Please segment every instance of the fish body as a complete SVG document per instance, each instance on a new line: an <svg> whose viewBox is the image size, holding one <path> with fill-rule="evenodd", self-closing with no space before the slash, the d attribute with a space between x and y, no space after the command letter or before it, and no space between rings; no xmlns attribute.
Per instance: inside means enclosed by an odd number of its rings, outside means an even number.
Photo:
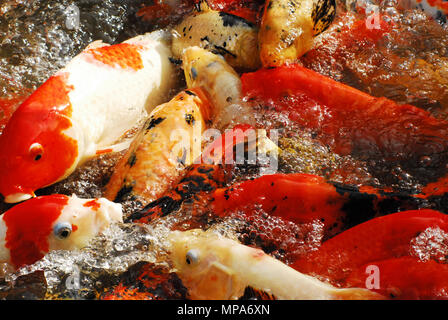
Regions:
<svg viewBox="0 0 448 320"><path fill-rule="evenodd" d="M175 269L189 293L189 299L211 299L216 300L237 299L244 295L245 288L250 287L256 290L264 291L277 299L313 299L317 300L328 299L379 299L381 296L366 289L357 288L339 289L311 277L298 272L266 254L261 250L243 245L236 241L220 236L209 231L205 232L196 228L185 232L175 231L168 236L171 244L171 257Z"/></svg>
<svg viewBox="0 0 448 320"><path fill-rule="evenodd" d="M324 242L317 251L313 251L297 260L291 266L296 270L309 274L314 274L338 281L343 281L353 271L362 266L375 261L382 261L393 258L410 256L411 243L413 239L429 228L438 228L446 233L448 229L448 216L440 212L428 209L403 211L375 218L353 227L339 234Z"/></svg>
<svg viewBox="0 0 448 320"><path fill-rule="evenodd" d="M272 67L294 62L311 48L315 37L329 27L335 16L336 10L336 4L335 0L267 0L261 22L259 34L259 42L260 56L263 67Z"/></svg>
<svg viewBox="0 0 448 320"><path fill-rule="evenodd" d="M209 118L209 104L206 96L201 89L193 89L183 91L177 95L169 102L161 105L154 109L141 131L132 143L128 151L119 162L109 182L106 187L105 196L112 201L121 202L129 200L138 200L144 205L159 198L167 189L180 178L180 173L200 155L202 132L206 129Z"/></svg>
<svg viewBox="0 0 448 320"><path fill-rule="evenodd" d="M432 116L429 112L408 104L401 105L383 97L378 98L326 77L299 65L291 65L268 69L262 69L254 73L247 73L242 76L243 92L246 100L259 100L261 105L268 105L285 114L302 128L306 128L315 134L318 140L330 147L332 151L341 155L351 155L358 159L381 160L383 164L382 173L386 168L390 172L398 165L424 184L434 181L441 176L446 174L448 139L447 122ZM381 176L382 179L390 179L394 175ZM371 170L379 170L378 165Z"/></svg>
<svg viewBox="0 0 448 320"><path fill-rule="evenodd" d="M198 46L223 56L232 67L247 70L253 70L257 69L261 66L258 51L258 28L252 23L238 16L225 12L212 10L204 0L199 5L197 10L190 15L184 18L182 22L173 29L173 35L172 50L175 57L181 58L183 51L190 46Z"/></svg>
<svg viewBox="0 0 448 320"><path fill-rule="evenodd" d="M34 196L34 190L50 185L67 177L80 165L97 154L109 151L117 151L118 146L113 146L126 132L134 127L155 106L163 102L173 84L171 73L173 68L169 60L170 50L162 39L150 34L145 34L116 45L109 45L96 41L69 62L67 66L51 77L17 108L0 137L0 191L7 202L13 203L22 201Z"/></svg>
<svg viewBox="0 0 448 320"><path fill-rule="evenodd" d="M229 216L233 214L242 212L249 217L258 213L257 208L261 208L267 213L298 224L310 223L314 221L321 221L324 226L325 236L332 236L353 225L369 219L375 216L407 209L418 209L422 202L411 195L395 193L368 187L359 187L330 182L319 176L300 173L280 174L267 175L237 183L225 188L219 188L213 191L212 196L213 201L210 206L216 216Z"/></svg>
<svg viewBox="0 0 448 320"><path fill-rule="evenodd" d="M0 217L0 262L7 263L17 268L34 263L44 257L51 250L70 250L79 249L86 246L93 237L106 228L113 222L122 222L122 214L121 205L113 203L103 198L97 199L80 199L74 195L70 197L63 195L39 196L14 206Z"/></svg>

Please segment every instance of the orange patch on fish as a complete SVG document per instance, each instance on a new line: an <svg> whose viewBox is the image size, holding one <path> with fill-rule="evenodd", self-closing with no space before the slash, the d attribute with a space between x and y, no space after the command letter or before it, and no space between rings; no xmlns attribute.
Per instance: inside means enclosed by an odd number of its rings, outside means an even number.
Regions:
<svg viewBox="0 0 448 320"><path fill-rule="evenodd" d="M101 206L101 204L96 200L98 199L94 199L94 200L87 202L82 206L86 207L90 207L93 209L91 210L97 211Z"/></svg>
<svg viewBox="0 0 448 320"><path fill-rule="evenodd" d="M118 66L124 69L131 68L137 71L138 70L143 69L144 65L140 54L139 49L143 49L141 46L124 43L92 49L87 50L86 53L92 54L94 58L104 64L114 67Z"/></svg>
<svg viewBox="0 0 448 320"><path fill-rule="evenodd" d="M108 149L98 150L96 151L96 155L99 155L109 153L113 151L114 150L110 148Z"/></svg>
<svg viewBox="0 0 448 320"><path fill-rule="evenodd" d="M65 115L70 116L72 111L70 100L68 95L74 88L72 85L67 85L66 81L69 75L61 73L51 77L43 84L21 105L17 111L21 109L44 110L52 109L60 111L63 110Z"/></svg>

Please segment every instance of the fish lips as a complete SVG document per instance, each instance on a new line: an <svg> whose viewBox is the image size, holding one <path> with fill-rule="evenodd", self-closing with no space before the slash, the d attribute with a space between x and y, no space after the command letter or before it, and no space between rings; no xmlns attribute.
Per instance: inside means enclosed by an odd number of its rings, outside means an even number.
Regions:
<svg viewBox="0 0 448 320"><path fill-rule="evenodd" d="M27 193L17 192L19 193L9 194L5 196L4 197L4 202L7 203L17 203L22 202L29 199L34 198L36 195L32 192Z"/></svg>

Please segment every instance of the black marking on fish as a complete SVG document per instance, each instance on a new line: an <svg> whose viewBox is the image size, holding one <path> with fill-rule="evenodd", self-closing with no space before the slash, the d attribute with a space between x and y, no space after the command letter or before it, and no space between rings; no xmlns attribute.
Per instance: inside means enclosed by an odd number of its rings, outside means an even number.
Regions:
<svg viewBox="0 0 448 320"><path fill-rule="evenodd" d="M439 10L438 9L435 17L435 21L436 19L439 23L444 24L447 22L447 18L445 14L441 11Z"/></svg>
<svg viewBox="0 0 448 320"><path fill-rule="evenodd" d="M133 167L135 164L137 160L136 153L134 152L132 152L127 162L127 164L131 167Z"/></svg>
<svg viewBox="0 0 448 320"><path fill-rule="evenodd" d="M386 192L379 190L378 192L381 196L381 198L374 194L360 192L358 187L333 183L338 193L347 198L347 200L343 206L342 209L346 215L343 220L345 229L349 228L378 216L385 215L401 211L410 210L414 210L429 207L428 200L416 198L409 193L405 192Z"/></svg>
<svg viewBox="0 0 448 320"><path fill-rule="evenodd" d="M314 0L313 7L312 15L312 19L314 23L313 32L314 30L314 36L318 35L324 31L330 26L334 19L336 15L336 0Z"/></svg>
<svg viewBox="0 0 448 320"><path fill-rule="evenodd" d="M209 167L198 167L197 170L199 173L206 174L210 173L214 171L214 169Z"/></svg>
<svg viewBox="0 0 448 320"><path fill-rule="evenodd" d="M170 57L168 58L171 63L175 65L180 65L182 64L182 60L180 59L176 59L172 57Z"/></svg>
<svg viewBox="0 0 448 320"><path fill-rule="evenodd" d="M199 2L194 5L195 10L198 12L206 11L210 10L210 7L207 1L205 0L200 0Z"/></svg>
<svg viewBox="0 0 448 320"><path fill-rule="evenodd" d="M125 222L127 223L139 220L145 217L150 217L157 214L159 210L152 210L159 207L161 213L161 217L165 216L180 209L183 200L175 200L169 196L164 196L152 202L147 205L142 209L138 211L134 212L126 218Z"/></svg>
<svg viewBox="0 0 448 320"><path fill-rule="evenodd" d="M184 92L189 95L192 96L197 96L194 92L187 90L184 91Z"/></svg>
<svg viewBox="0 0 448 320"><path fill-rule="evenodd" d="M214 49L210 51L212 51L212 53L221 55L225 56L226 54L230 55L235 58L238 56L233 53L224 48L224 47L216 45L213 45Z"/></svg>
<svg viewBox="0 0 448 320"><path fill-rule="evenodd" d="M198 194L202 192L209 192L215 190L216 186L223 187L225 182L217 180L212 174L217 170L222 170L215 167L211 167L203 165L192 165L185 169L190 173L181 180L176 188L168 195L166 195L152 202L144 207L143 209L132 214L126 219L126 222L132 222L144 220L146 222L150 221L159 216L165 216L173 212L178 211L184 202L188 203L198 199Z"/></svg>
<svg viewBox="0 0 448 320"><path fill-rule="evenodd" d="M232 27L239 26L253 28L254 26L253 24L245 19L238 16L220 11L219 16L221 17L223 24L224 27Z"/></svg>
<svg viewBox="0 0 448 320"><path fill-rule="evenodd" d="M195 121L195 119L193 115L193 114L188 113L186 114L185 115L185 120L187 124L191 126L192 125L194 125Z"/></svg>
<svg viewBox="0 0 448 320"><path fill-rule="evenodd" d="M159 117L157 118L151 118L148 125L147 124L146 130L149 130L155 127L165 120L166 118Z"/></svg>
<svg viewBox="0 0 448 320"><path fill-rule="evenodd" d="M125 200L129 200L136 199L134 198L136 197L132 196L133 186L125 183L124 184L118 192L114 200L114 202L124 202Z"/></svg>
<svg viewBox="0 0 448 320"><path fill-rule="evenodd" d="M249 286L245 288L243 296L242 296L237 300L277 300L275 296L266 292L261 290L255 289Z"/></svg>

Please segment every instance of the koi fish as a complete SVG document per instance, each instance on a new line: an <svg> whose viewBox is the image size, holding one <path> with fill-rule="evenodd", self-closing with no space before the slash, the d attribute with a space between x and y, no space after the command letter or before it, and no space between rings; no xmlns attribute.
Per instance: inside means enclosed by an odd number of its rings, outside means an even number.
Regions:
<svg viewBox="0 0 448 320"><path fill-rule="evenodd" d="M366 289L356 288L343 289L337 288L296 271L278 260L266 255L262 250L243 245L236 241L217 235L210 231L206 232L199 229L194 229L185 232L175 231L171 232L168 237L170 244L170 258L174 266L174 270L187 288L190 299L208 299L217 300L238 299L243 295L247 287L268 293L272 298L293 300L304 299L322 300L327 299L381 299L382 296Z"/></svg>
<svg viewBox="0 0 448 320"><path fill-rule="evenodd" d="M404 211L372 219L347 230L324 242L318 250L311 252L292 263L291 267L306 274L319 275L343 284L346 278L360 267L371 262L410 256L411 240L429 228L439 228L444 231L448 231L448 216L437 211L427 209Z"/></svg>
<svg viewBox="0 0 448 320"><path fill-rule="evenodd" d="M399 258L394 258L378 261L373 261L360 267L349 275L346 281L348 286L361 286L366 283L366 279L369 275L366 271L370 267L379 269L379 284L371 290L379 293L392 299L409 300L430 300L441 299L446 300L448 297L447 293L448 285L448 265L443 263L439 263L433 260L422 261L415 257L401 257Z"/></svg>
<svg viewBox="0 0 448 320"><path fill-rule="evenodd" d="M336 0L267 0L260 26L259 37L260 56L263 67L268 67L279 66L296 61L300 57L312 47L314 38L327 29L332 22L336 14Z"/></svg>
<svg viewBox="0 0 448 320"><path fill-rule="evenodd" d="M0 192L8 203L19 202L33 197L35 190L52 184L65 178L87 160L98 154L126 148L130 142L114 145L126 132L132 128L151 111L153 107L163 102L174 83L172 75L173 67L169 60L170 50L164 42L161 34L155 33L136 37L116 45L108 45L98 41L90 45L64 68L51 77L26 100L21 104L11 118L0 137Z"/></svg>
<svg viewBox="0 0 448 320"><path fill-rule="evenodd" d="M145 205L157 199L174 183L178 181L183 170L190 165L201 153L201 139L202 133L207 127L210 116L208 99L201 89L192 89L183 91L177 95L169 102L161 105L154 109L143 128L134 140L126 154L119 162L109 182L106 186L105 197L112 201L119 202L130 200L137 200Z"/></svg>
<svg viewBox="0 0 448 320"><path fill-rule="evenodd" d="M180 209L182 204L186 202L192 201L214 190L219 187L223 187L227 179L223 167L219 165L209 164L194 164L186 169L187 172L173 190L171 190L158 199L148 204L141 210L132 213L126 220L130 222L141 223L149 223L156 219L170 214Z"/></svg>
<svg viewBox="0 0 448 320"><path fill-rule="evenodd" d="M249 217L256 212L255 208L260 208L269 214L300 224L321 221L324 225L325 235L330 236L356 224L360 223L379 215L396 212L401 210L418 209L422 202L410 195L388 192L368 187L356 187L327 181L323 178L315 175L298 173L292 174L281 174L265 175L258 178L241 182L225 188L219 188L212 192L213 201L210 206L215 214L222 217L230 215L236 212L243 212Z"/></svg>
<svg viewBox="0 0 448 320"><path fill-rule="evenodd" d="M49 252L53 250L72 250L84 248L91 239L108 227L112 222L122 222L122 214L121 205L113 203L104 198L96 199L80 199L74 195L70 197L63 195L38 196L19 204L4 213L0 218L0 262L8 263L17 268L34 263L42 258Z"/></svg>
<svg viewBox="0 0 448 320"><path fill-rule="evenodd" d="M269 69L263 69L253 73L247 73L242 76L243 92L246 100L251 99L274 108L287 116L299 126L315 134L317 139L330 147L332 151L341 155L350 155L356 158L380 161L387 169L399 166L426 184L446 174L448 142L447 122L434 117L428 112L411 105L400 105L391 100L382 97L378 98L338 82L298 65L290 65ZM391 175L383 178L391 179Z"/></svg>
<svg viewBox="0 0 448 320"><path fill-rule="evenodd" d="M201 1L196 7L195 12L187 17L172 30L173 36L172 48L173 54L176 58L181 58L183 51L187 48L193 46L198 46L214 53L222 55L231 67L248 70L257 70L261 65L258 52L258 29L255 25L241 17L231 14L225 12L212 10L208 5L206 1Z"/></svg>
<svg viewBox="0 0 448 320"><path fill-rule="evenodd" d="M230 179L229 174L233 166L226 159L231 153L233 158L234 147L241 143L245 143L245 130L253 128L251 126L243 124L236 126L204 148L200 160L201 164L194 164L188 167L184 176L180 181L173 189L166 192L163 196L147 205L141 210L132 213L126 220L141 223L148 223L155 219L168 215L180 209L183 203L190 203L197 200L202 201L211 200L206 198L212 195L214 191L225 186L226 182ZM266 137L260 137L258 141L254 143L256 147L263 150L268 149L271 144L277 147L273 142Z"/></svg>

